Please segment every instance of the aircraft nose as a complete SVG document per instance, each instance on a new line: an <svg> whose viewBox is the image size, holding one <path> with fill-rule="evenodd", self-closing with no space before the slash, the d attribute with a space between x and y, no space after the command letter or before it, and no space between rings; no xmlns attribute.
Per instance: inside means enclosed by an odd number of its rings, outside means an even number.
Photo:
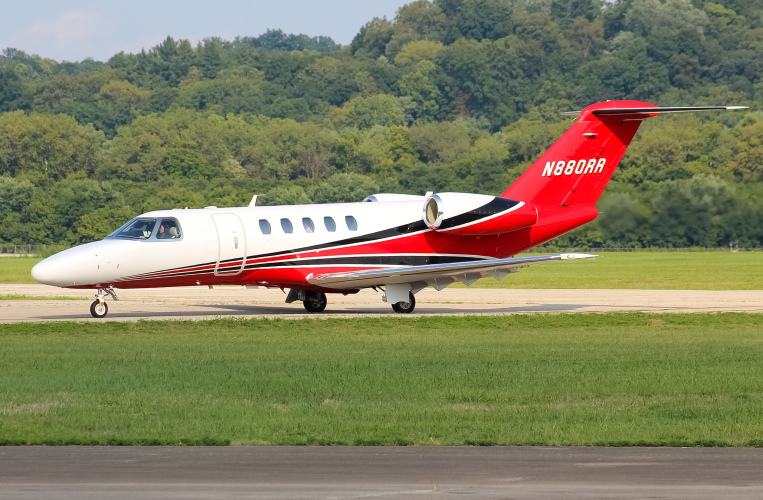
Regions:
<svg viewBox="0 0 763 500"><path fill-rule="evenodd" d="M34 280L43 284L61 287L69 287L99 282L98 269L98 256L104 248L103 242L95 242L66 250L45 259L33 267L31 273Z"/></svg>
<svg viewBox="0 0 763 500"><path fill-rule="evenodd" d="M55 286L64 286L68 284L65 276L64 275L65 268L57 264L51 256L50 258L45 259L34 266L31 271L32 278L37 282L43 284Z"/></svg>

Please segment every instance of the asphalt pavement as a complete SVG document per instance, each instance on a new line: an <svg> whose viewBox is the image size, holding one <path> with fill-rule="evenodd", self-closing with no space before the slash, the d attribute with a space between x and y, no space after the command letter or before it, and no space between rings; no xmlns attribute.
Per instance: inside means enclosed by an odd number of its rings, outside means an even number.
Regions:
<svg viewBox="0 0 763 500"><path fill-rule="evenodd" d="M0 498L6 500L52 498L59 499L193 499L244 498L248 499L367 498L419 498L462 497L492 499L691 499L702 500L763 498L763 449L715 448L590 448L510 447L0 447Z"/></svg>

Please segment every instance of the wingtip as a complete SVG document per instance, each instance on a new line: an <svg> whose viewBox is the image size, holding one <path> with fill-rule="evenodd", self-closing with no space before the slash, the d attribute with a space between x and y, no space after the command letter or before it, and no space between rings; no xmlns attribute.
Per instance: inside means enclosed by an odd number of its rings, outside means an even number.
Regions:
<svg viewBox="0 0 763 500"><path fill-rule="evenodd" d="M580 259L585 259L592 260L599 256L593 254L573 253L569 253L565 254L560 254L560 258L563 260Z"/></svg>

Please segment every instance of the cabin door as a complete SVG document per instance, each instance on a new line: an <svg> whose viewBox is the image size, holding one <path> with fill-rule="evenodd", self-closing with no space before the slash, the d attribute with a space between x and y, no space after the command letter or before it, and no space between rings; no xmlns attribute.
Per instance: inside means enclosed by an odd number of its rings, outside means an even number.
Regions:
<svg viewBox="0 0 763 500"><path fill-rule="evenodd" d="M247 245L246 235L242 221L238 215L233 213L220 213L212 215L218 238L218 257L214 273L217 276L231 276L239 274L244 270Z"/></svg>

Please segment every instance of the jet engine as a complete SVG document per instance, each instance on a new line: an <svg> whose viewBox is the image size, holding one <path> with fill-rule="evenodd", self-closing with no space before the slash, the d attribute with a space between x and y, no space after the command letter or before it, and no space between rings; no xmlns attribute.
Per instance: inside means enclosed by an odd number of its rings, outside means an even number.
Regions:
<svg viewBox="0 0 763 500"><path fill-rule="evenodd" d="M441 232L445 231L461 235L489 235L505 233L529 227L537 221L537 209L533 206L522 202L494 196L464 193L440 193L428 195L424 201L422 221L431 229Z"/></svg>
<svg viewBox="0 0 763 500"><path fill-rule="evenodd" d="M425 196L403 194L385 193L379 193L377 194L370 195L363 199L363 202L400 202L407 201L424 200Z"/></svg>

